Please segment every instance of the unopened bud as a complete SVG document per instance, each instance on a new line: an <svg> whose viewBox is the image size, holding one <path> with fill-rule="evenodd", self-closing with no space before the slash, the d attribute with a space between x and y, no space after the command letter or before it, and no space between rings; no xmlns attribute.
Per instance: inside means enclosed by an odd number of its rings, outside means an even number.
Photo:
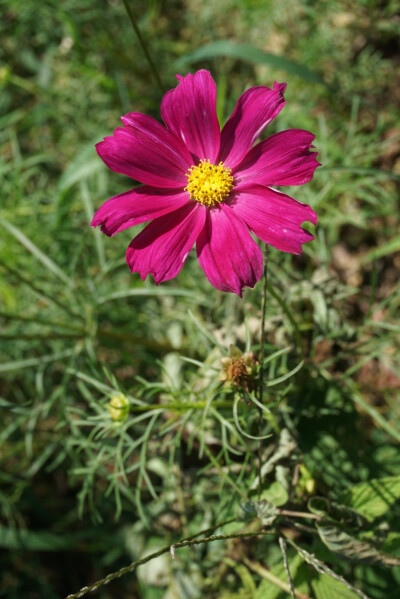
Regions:
<svg viewBox="0 0 400 599"><path fill-rule="evenodd" d="M110 399L108 406L109 413L112 420L118 422L124 422L128 416L130 406L129 401L127 397L121 393L113 395Z"/></svg>

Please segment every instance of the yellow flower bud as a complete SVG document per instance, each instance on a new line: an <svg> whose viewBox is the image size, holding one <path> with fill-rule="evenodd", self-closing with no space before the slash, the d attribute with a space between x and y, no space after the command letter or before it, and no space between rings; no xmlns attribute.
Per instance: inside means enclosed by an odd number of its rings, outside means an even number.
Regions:
<svg viewBox="0 0 400 599"><path fill-rule="evenodd" d="M113 421L120 422L124 422L128 416L130 407L128 398L121 393L117 393L111 397L108 405L108 409L110 416Z"/></svg>

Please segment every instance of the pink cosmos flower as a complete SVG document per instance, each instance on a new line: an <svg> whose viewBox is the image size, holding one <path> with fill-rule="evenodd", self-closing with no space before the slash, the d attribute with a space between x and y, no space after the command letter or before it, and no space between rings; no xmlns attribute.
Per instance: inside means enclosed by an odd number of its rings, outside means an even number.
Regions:
<svg viewBox="0 0 400 599"><path fill-rule="evenodd" d="M152 221L128 246L126 257L131 272L138 272L143 280L151 273L157 285L178 275L195 242L199 262L208 280L219 290L241 294L243 286L253 287L262 275L263 261L261 250L252 237L251 232L266 243L286 252L300 254L304 243L314 238L300 226L305 220L316 224L317 216L311 208L276 190L275 186L301 185L309 181L318 165L316 152L310 152L314 135L307 131L292 129L277 133L253 146L254 142L265 128L278 114L285 104L283 94L287 84L274 83L273 89L261 86L251 88L241 95L233 113L221 131L216 114L216 85L208 71L200 70L184 77L178 76L178 86L166 93L161 103L161 114L165 127L151 117L140 113L130 113L122 117L123 126L95 146L98 154L111 170L128 176L144 184L109 199L97 211L91 224L109 236L140 223Z"/></svg>

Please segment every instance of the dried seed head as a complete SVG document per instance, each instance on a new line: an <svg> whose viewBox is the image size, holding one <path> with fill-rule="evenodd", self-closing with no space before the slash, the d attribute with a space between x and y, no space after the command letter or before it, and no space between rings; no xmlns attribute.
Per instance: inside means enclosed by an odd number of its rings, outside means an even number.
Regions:
<svg viewBox="0 0 400 599"><path fill-rule="evenodd" d="M250 351L243 354L235 346L231 346L230 351L230 357L221 358L222 368L219 379L224 381L242 389L247 392L248 392L256 387L256 382L258 361L255 354Z"/></svg>

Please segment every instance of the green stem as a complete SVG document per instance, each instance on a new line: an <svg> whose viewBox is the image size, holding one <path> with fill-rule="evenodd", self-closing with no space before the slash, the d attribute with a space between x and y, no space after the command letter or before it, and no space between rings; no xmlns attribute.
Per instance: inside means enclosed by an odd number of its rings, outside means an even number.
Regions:
<svg viewBox="0 0 400 599"><path fill-rule="evenodd" d="M261 405L263 401L263 392L264 370L263 366L265 349L265 324L267 300L268 272L268 247L265 243L264 254L263 285L263 290L261 312L262 312L261 327L260 353L259 356L260 369L259 378L259 401ZM258 466L258 499L260 500L261 496L262 484L261 467L262 469L263 433L263 411L261 407L258 408L259 414L259 433Z"/></svg>
<svg viewBox="0 0 400 599"><path fill-rule="evenodd" d="M83 338L84 334L84 330L80 333L61 333L57 332L28 334L22 333L0 333L0 340L39 340L62 339L79 339Z"/></svg>
<svg viewBox="0 0 400 599"><path fill-rule="evenodd" d="M305 550L299 546L284 532L283 533L287 542L295 548L298 553L307 563L312 565L317 572L321 574L326 574L337 580L347 587L351 591L359 596L363 599L368 599L370 598L366 595L359 589L355 587L340 575L337 574L332 570L323 562L322 562L315 557L314 554L309 553Z"/></svg>
<svg viewBox="0 0 400 599"><path fill-rule="evenodd" d="M208 534L214 531L218 528L220 528L235 521L236 521L236 517L233 517L223 522L219 523L218 524L203 530L185 539L187 541L189 541L198 537L204 534Z"/></svg>
<svg viewBox="0 0 400 599"><path fill-rule="evenodd" d="M190 410L195 409L204 410L207 405L207 401L197 401L199 402L181 403L177 402L173 402L166 404L138 405L130 405L130 412L144 412L161 409L174 411L175 410ZM213 402L213 406L217 408L232 408L232 401L227 401L222 400Z"/></svg>
<svg viewBox="0 0 400 599"><path fill-rule="evenodd" d="M272 286L267 284L268 292L274 297L285 313L293 327L294 331L295 340L296 346L300 355L302 355L303 351L301 341L301 336L299 328L297 323L292 313L286 304Z"/></svg>
<svg viewBox="0 0 400 599"><path fill-rule="evenodd" d="M270 530L268 531L263 531L243 533L238 532L233 534L225 535L214 535L201 539L186 539L175 544L169 545L154 553L140 560L136 561L125 567L113 573L98 581L92 585L84 587L78 592L74 594L68 595L67 599L79 599L89 592L94 591L104 585L133 571L139 566L144 564L170 551L172 558L176 549L189 546L204 544L215 541L242 538L248 538L261 536L269 534L274 534L274 531Z"/></svg>
<svg viewBox="0 0 400 599"><path fill-rule="evenodd" d="M163 96L165 91L159 75L154 63L148 51L145 43L143 39L132 12L127 0L123 0L124 5L140 45L148 62L152 72Z"/></svg>
<svg viewBox="0 0 400 599"><path fill-rule="evenodd" d="M293 580L291 576L289 565L287 555L286 545L284 537L280 536L279 539L279 543L283 556L284 565L288 580L289 584L290 596L291 594L292 599L296 599L295 592L295 590Z"/></svg>
<svg viewBox="0 0 400 599"><path fill-rule="evenodd" d="M317 520L321 520L323 518L320 515L308 512L304 512L289 510L284 510L277 508L277 513L281 515L284 515L292 517L304 518L308 518Z"/></svg>

